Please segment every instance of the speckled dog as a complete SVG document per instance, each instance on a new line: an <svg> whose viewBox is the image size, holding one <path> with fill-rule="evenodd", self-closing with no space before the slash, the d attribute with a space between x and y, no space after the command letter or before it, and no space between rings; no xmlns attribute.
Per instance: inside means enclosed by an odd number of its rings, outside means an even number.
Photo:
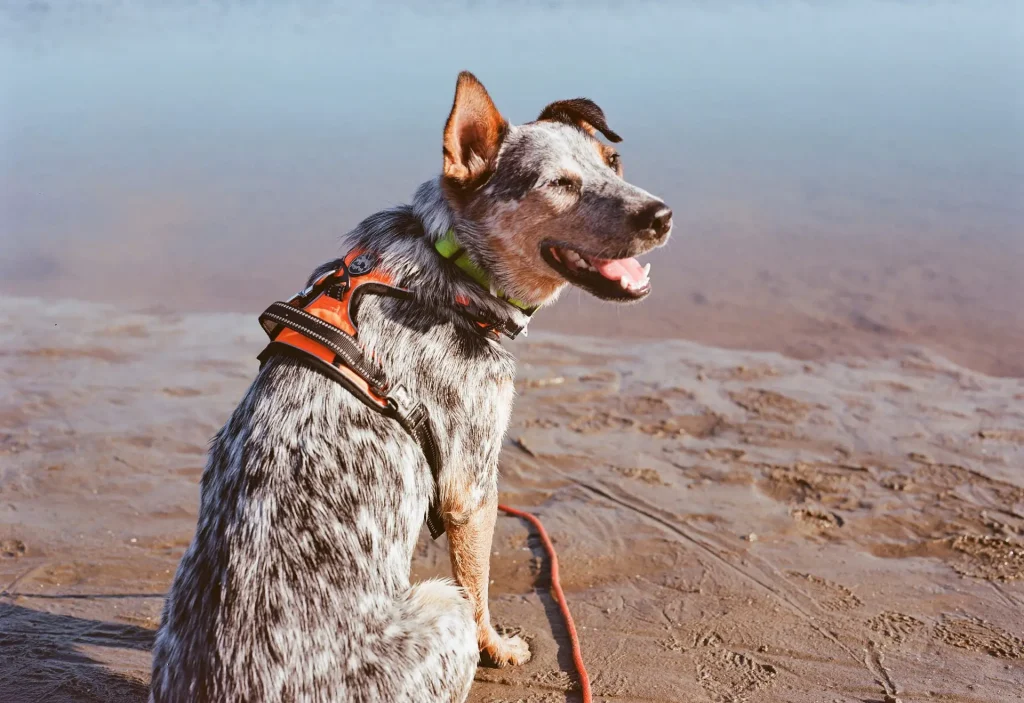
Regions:
<svg viewBox="0 0 1024 703"><path fill-rule="evenodd" d="M596 104L584 98L553 103L533 123L510 127L472 74L462 73L444 133L442 176L419 187L412 204L373 214L344 238L345 250L359 247L379 253L379 265L414 294L410 300L368 295L358 308L359 342L429 411L443 462L437 485L455 582L438 580L409 585L411 557L435 484L420 446L397 422L368 408L343 387L297 359L281 356L269 359L212 445L202 482L198 528L176 573L155 644L151 696L153 702L212 701L464 701L481 652L498 666L527 662L531 653L522 638L500 636L490 624L487 599L490 548L496 516L498 456L513 404L514 359L495 337L462 314L466 301L512 328L524 327L532 310L553 301L568 282L607 300L631 302L650 293L649 270L632 259L667 241L672 212L657 198L623 180L618 154L595 135L619 142ZM482 285L434 245L450 237L486 283Z"/></svg>

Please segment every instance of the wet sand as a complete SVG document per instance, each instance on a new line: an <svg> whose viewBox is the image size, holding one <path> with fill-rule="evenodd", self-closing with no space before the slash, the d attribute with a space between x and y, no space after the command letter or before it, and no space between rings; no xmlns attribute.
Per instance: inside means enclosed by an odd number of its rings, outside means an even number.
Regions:
<svg viewBox="0 0 1024 703"><path fill-rule="evenodd" d="M1018 700L1024 680L1024 380L985 376L915 346L891 346L871 359L795 360L774 353L731 351L680 341L637 343L536 332L513 344L520 359L519 398L502 461L502 500L540 514L559 549L565 586L580 632L598 701L999 702ZM253 376L262 333L248 314L129 314L109 305L0 297L0 701L144 701L153 633L170 576L192 535L205 448ZM578 701L564 632L548 592L538 543L519 520L499 518L492 561L492 610L497 623L530 639L535 658L521 669L479 669L471 701ZM448 572L444 547L422 536L413 567L415 579Z"/></svg>

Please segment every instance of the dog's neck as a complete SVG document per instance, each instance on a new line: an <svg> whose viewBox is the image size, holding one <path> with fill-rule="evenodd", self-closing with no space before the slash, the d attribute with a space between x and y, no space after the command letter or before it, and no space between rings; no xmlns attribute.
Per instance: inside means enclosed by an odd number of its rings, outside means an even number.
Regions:
<svg viewBox="0 0 1024 703"><path fill-rule="evenodd" d="M496 285L491 275L472 258L465 247L459 242L454 229L449 229L445 235L435 241L435 250L483 288L488 290L492 296L501 299L529 315L536 311L537 307L508 295Z"/></svg>
<svg viewBox="0 0 1024 703"><path fill-rule="evenodd" d="M443 257L436 247L437 242L451 230L481 268L489 273L492 269L485 264L488 258L484 233L470 223L460 219L444 197L439 179L423 184L417 191L411 205L388 209L370 216L342 238L344 251L359 248L378 253L383 267L393 274L396 284L409 289L420 303L427 307L441 311L448 310L465 324L471 325L460 311L468 307L476 308L486 319L509 322L502 327L525 329L530 321L529 313L494 295L475 280ZM309 283L338 266L337 260L325 264L314 271ZM495 285L504 289L504 281L495 280Z"/></svg>
<svg viewBox="0 0 1024 703"><path fill-rule="evenodd" d="M448 231L456 228L458 218L445 196L440 176L422 183L413 196L412 207L413 213L422 224L427 237L432 243L444 236ZM464 228L465 223L458 223Z"/></svg>
<svg viewBox="0 0 1024 703"><path fill-rule="evenodd" d="M540 304L520 300L504 292L513 288L513 282L501 280L500 267L492 264L495 255L490 246L488 239L491 234L473 222L459 217L445 196L440 177L421 184L415 193L412 204L413 213L422 224L427 241L432 245L439 255L455 263L465 276L478 286L470 297L479 302L483 299L493 311L494 298L498 301L498 310L512 319L519 326L523 326Z"/></svg>
<svg viewBox="0 0 1024 703"><path fill-rule="evenodd" d="M540 293L535 289L525 285L513 274L517 267L511 266L507 249L496 246L496 242L504 238L504 232L494 230L493 220L486 224L460 214L446 196L441 177L423 183L415 193L412 206L414 213L423 224L428 239L435 244L446 238L454 238L475 268L486 277L490 289L501 291L505 297L519 301L523 309L536 309L552 302L557 298L557 289L554 295L549 292Z"/></svg>

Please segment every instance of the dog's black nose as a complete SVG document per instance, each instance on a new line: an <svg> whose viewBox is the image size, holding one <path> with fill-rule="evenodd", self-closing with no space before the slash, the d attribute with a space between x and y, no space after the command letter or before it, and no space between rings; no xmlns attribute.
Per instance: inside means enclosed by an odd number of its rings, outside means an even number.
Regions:
<svg viewBox="0 0 1024 703"><path fill-rule="evenodd" d="M640 229L652 229L658 237L664 236L670 229L672 224L672 210L662 202L656 201L643 209L637 218Z"/></svg>
<svg viewBox="0 0 1024 703"><path fill-rule="evenodd" d="M655 212L653 216L651 228L656 232L658 236L664 236L671 229L672 223L672 210L668 207L662 204L660 208Z"/></svg>

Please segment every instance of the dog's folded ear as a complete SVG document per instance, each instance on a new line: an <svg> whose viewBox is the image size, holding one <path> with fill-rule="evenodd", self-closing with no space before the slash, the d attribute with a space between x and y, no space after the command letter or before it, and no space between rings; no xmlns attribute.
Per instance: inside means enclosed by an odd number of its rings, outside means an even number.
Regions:
<svg viewBox="0 0 1024 703"><path fill-rule="evenodd" d="M499 149L507 131L508 124L498 111L485 88L471 72L464 71L459 74L453 106L444 130L443 148L444 162L443 172L445 179L461 188L472 188L486 181L493 171Z"/></svg>
<svg viewBox="0 0 1024 703"><path fill-rule="evenodd" d="M598 131L613 143L622 142L621 137L609 128L603 111L597 104L586 98L577 98L554 102L545 107L537 119L541 121L547 120L561 122L576 126L593 135Z"/></svg>

